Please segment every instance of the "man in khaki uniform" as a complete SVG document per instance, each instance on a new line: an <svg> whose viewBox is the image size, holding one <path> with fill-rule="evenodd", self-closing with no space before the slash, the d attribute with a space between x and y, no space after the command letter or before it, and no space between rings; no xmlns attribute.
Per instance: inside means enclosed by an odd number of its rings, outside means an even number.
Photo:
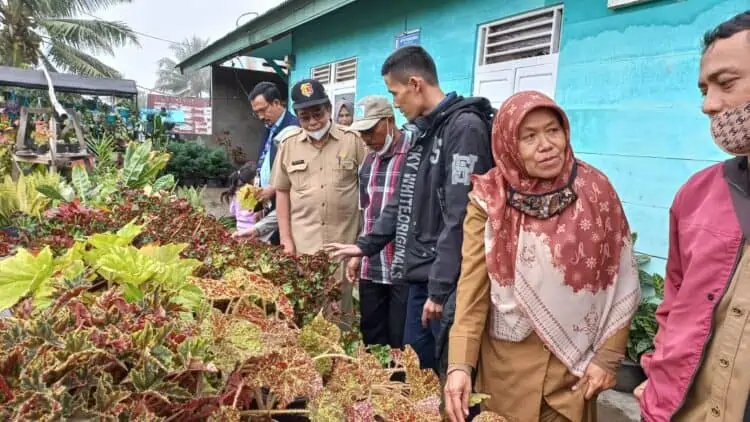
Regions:
<svg viewBox="0 0 750 422"><path fill-rule="evenodd" d="M282 141L274 167L271 184L277 190L277 213L281 244L287 253L311 254L318 252L327 243L353 243L357 238L360 222L358 204L358 169L367 152L365 144L357 133L331 121L332 107L322 85L314 80L302 80L293 87L291 95L301 128L293 131ZM349 313L352 309L352 286L344 279L344 264L337 273L337 279L343 282L342 310Z"/></svg>

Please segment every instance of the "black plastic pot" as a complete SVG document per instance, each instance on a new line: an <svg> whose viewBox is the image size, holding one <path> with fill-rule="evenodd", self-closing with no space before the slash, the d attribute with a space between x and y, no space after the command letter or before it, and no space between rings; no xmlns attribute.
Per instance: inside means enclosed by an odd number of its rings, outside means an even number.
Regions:
<svg viewBox="0 0 750 422"><path fill-rule="evenodd" d="M207 187L210 188L220 188L224 187L224 184L222 179L218 178L208 178L207 181Z"/></svg>
<svg viewBox="0 0 750 422"><path fill-rule="evenodd" d="M56 146L57 153L66 153L70 152L69 145L70 144L62 143L58 143Z"/></svg>
<svg viewBox="0 0 750 422"><path fill-rule="evenodd" d="M625 358L617 374L617 380L614 390L625 393L632 393L634 389L644 381L646 380L646 376L642 368L639 364Z"/></svg>
<svg viewBox="0 0 750 422"><path fill-rule="evenodd" d="M37 154L47 154L45 153L49 152L49 145L47 144L43 145L39 145L35 146L35 149L34 149Z"/></svg>
<svg viewBox="0 0 750 422"><path fill-rule="evenodd" d="M184 177L179 180L179 184L182 186L188 187L192 187L197 186L198 180L197 178L193 177Z"/></svg>
<svg viewBox="0 0 750 422"><path fill-rule="evenodd" d="M72 143L74 144L68 144L68 148L70 153L76 153L80 152L80 144L76 143Z"/></svg>

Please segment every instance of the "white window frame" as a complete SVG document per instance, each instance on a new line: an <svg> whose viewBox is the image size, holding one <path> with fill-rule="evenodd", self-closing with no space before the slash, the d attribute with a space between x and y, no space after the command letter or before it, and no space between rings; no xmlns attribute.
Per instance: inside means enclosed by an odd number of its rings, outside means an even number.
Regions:
<svg viewBox="0 0 750 422"><path fill-rule="evenodd" d="M324 88L330 99L334 112L338 105L336 102L336 97L342 95L350 95L355 98L356 92L358 57L351 57L346 59L340 60L311 68L310 73L310 77L313 78L317 71L327 68L329 77L328 83L323 83ZM336 82L338 65L354 60L354 78L341 82Z"/></svg>
<svg viewBox="0 0 750 422"><path fill-rule="evenodd" d="M616 9L631 6L648 2L652 1L654 0L607 0L607 4L608 8L612 9Z"/></svg>
<svg viewBox="0 0 750 422"><path fill-rule="evenodd" d="M552 22L552 32L549 46L550 53L540 57L553 56L559 54L559 49L562 32L562 24L563 4L554 6L543 8L484 24L479 27L476 60L476 68L479 69L503 68L508 66L504 63L522 61L536 62L538 57L531 57L497 62L489 64L485 64L485 55L489 31L491 27L507 23L553 12ZM530 27L542 26L541 24L537 23ZM504 51L504 55L509 53ZM523 51L523 48L518 51Z"/></svg>

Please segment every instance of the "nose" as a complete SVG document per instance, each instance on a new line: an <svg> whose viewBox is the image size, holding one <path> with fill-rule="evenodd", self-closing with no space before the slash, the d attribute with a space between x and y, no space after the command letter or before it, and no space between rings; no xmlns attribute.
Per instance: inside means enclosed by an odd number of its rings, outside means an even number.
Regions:
<svg viewBox="0 0 750 422"><path fill-rule="evenodd" d="M715 91L709 89L706 94L703 101L702 108L703 113L709 116L712 116L722 111L724 107L724 103L721 99L719 94Z"/></svg>
<svg viewBox="0 0 750 422"><path fill-rule="evenodd" d="M542 133L541 135L540 133L540 139L539 146L538 148L540 152L546 152L552 149L553 145L551 141L546 133Z"/></svg>

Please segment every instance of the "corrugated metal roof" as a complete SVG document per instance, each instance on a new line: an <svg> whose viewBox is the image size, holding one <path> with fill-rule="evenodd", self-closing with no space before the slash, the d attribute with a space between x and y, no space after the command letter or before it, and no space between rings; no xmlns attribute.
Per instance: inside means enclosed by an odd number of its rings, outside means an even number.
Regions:
<svg viewBox="0 0 750 422"><path fill-rule="evenodd" d="M85 77L72 74L56 73L49 73L56 92L63 92L90 95L135 96L138 92L135 80L106 78ZM48 86L44 73L40 70L24 69L5 66L0 66L0 86L17 87L48 90Z"/></svg>
<svg viewBox="0 0 750 422"><path fill-rule="evenodd" d="M234 30L197 53L181 62L177 66L183 73L196 70L217 63L221 63L241 53L252 51L281 39L295 28L356 1L357 0L285 0L280 4ZM269 59L280 59L283 57L263 57Z"/></svg>

